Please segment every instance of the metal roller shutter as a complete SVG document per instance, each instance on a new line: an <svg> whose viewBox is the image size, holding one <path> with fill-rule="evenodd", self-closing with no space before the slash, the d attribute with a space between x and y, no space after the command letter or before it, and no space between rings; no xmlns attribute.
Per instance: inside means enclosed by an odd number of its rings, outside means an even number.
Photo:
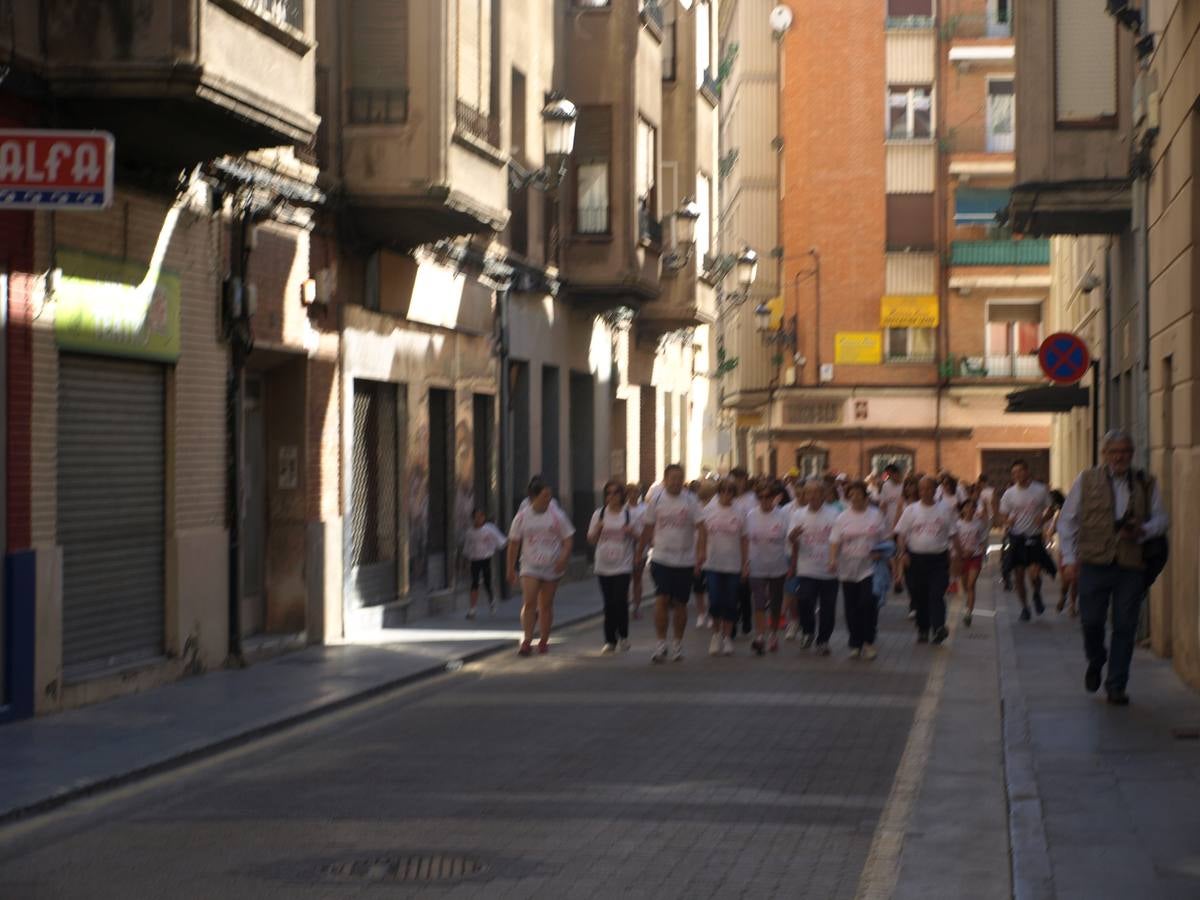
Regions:
<svg viewBox="0 0 1200 900"><path fill-rule="evenodd" d="M348 592L355 606L372 606L395 601L398 593L398 569L397 441L398 413L396 384L356 379L354 383L349 551Z"/></svg>
<svg viewBox="0 0 1200 900"><path fill-rule="evenodd" d="M65 354L60 357L58 429L58 533L63 552L63 665L69 675L161 655L164 637L164 550L165 532L164 369L157 364Z"/></svg>

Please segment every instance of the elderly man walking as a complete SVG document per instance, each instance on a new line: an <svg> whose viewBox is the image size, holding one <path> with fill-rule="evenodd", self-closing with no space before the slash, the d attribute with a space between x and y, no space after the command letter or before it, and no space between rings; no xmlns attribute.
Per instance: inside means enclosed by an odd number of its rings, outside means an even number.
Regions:
<svg viewBox="0 0 1200 900"><path fill-rule="evenodd" d="M1108 432L1102 441L1103 465L1083 471L1072 486L1057 522L1066 582L1079 578L1080 611L1087 662L1085 686L1090 693L1099 690L1104 665L1109 665L1105 685L1109 704L1124 706L1130 702L1126 691L1141 603L1149 585L1144 548L1145 541L1165 535L1168 522L1155 479L1131 468L1134 446L1132 438L1121 429ZM1110 602L1114 611L1111 644L1106 652L1106 629Z"/></svg>

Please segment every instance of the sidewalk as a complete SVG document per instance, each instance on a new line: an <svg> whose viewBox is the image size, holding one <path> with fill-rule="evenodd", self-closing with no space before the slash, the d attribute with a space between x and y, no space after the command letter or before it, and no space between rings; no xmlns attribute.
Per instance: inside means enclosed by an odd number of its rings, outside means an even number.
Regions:
<svg viewBox="0 0 1200 900"><path fill-rule="evenodd" d="M461 612L385 631L352 645L315 646L239 670L221 670L159 688L55 715L0 726L0 823L206 755L408 682L436 675L451 666L515 647L519 634L519 599L510 598L491 616L483 600L478 620L466 622ZM600 615L601 599L593 577L562 585L555 602L556 629Z"/></svg>

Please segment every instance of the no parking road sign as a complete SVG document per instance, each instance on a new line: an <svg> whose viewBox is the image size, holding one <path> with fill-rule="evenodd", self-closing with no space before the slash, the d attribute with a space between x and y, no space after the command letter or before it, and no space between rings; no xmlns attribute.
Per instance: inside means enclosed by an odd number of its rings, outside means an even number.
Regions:
<svg viewBox="0 0 1200 900"><path fill-rule="evenodd" d="M1091 361L1089 352L1084 342L1077 335L1067 332L1057 332L1046 338L1041 345L1038 356L1040 366L1045 375L1052 381L1059 384L1072 384L1078 382L1088 370Z"/></svg>

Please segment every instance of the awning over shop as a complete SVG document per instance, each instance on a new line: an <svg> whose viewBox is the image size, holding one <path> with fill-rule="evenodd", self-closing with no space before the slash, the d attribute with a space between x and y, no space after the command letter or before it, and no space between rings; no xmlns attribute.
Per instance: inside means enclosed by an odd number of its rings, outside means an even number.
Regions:
<svg viewBox="0 0 1200 900"><path fill-rule="evenodd" d="M955 197L955 224L960 225L988 225L995 222L997 213L1008 205L1010 194L1007 189L991 189L958 187Z"/></svg>

